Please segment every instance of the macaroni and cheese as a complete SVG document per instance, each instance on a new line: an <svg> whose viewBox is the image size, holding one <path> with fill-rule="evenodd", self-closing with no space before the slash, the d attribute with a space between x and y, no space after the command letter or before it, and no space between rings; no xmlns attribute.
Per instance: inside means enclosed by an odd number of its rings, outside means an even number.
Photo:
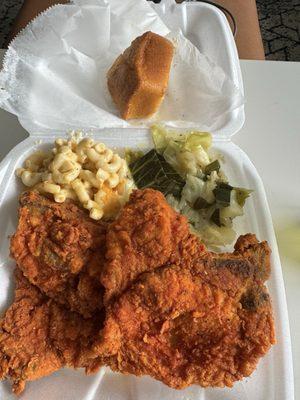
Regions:
<svg viewBox="0 0 300 400"><path fill-rule="evenodd" d="M17 169L16 173L21 179L24 185L37 190L41 193L51 195L56 202L61 203L68 199L75 200L88 210L91 218L98 220L102 218L113 218L118 212L123 204L127 201L134 184L130 178L126 161L102 143L96 143L92 138L77 139L73 137L69 140L59 139L55 140L55 147L49 152L37 151L25 160L24 167Z"/></svg>

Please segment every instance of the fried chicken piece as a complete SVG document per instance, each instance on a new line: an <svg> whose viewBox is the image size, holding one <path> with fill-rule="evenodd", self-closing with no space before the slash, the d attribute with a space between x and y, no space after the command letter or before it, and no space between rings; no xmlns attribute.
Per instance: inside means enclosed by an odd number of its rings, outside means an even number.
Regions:
<svg viewBox="0 0 300 400"><path fill-rule="evenodd" d="M84 319L77 313L69 311L46 296L36 287L31 284L17 267L16 274L16 282L15 299L0 322L0 379L8 378L12 381L13 391L17 394L21 393L24 389L26 381L34 380L50 374L55 371L65 366L72 367L84 367L90 370L94 370L102 364L97 358L91 359L89 357L91 347L93 342L98 336L103 320L101 315L92 319Z"/></svg>
<svg viewBox="0 0 300 400"><path fill-rule="evenodd" d="M181 264L189 265L189 268L193 269L195 264L199 272L198 264L204 264L204 269L201 275L202 279L213 285L217 286L223 290L229 291L231 296L240 296L246 286L254 281L263 283L270 277L270 257L271 251L266 241L259 242L254 234L247 234L239 237L234 247L235 249L233 253L214 253L210 252L200 254L196 254L197 250L197 238L191 238L194 247L193 251L185 242L186 251L190 252L181 259ZM193 258L189 255L193 253ZM211 273L207 274L208 269Z"/></svg>
<svg viewBox="0 0 300 400"><path fill-rule="evenodd" d="M171 208L164 197L160 192L150 189L134 191L129 201L115 222L108 227L106 261L101 274L101 281L105 289L104 298L106 302L117 296L137 278L141 273L155 269L170 263L185 265L196 257L206 258L209 263L213 262L214 253L208 252L205 246L195 236L190 233L186 218ZM254 235L248 234L239 238L236 244L234 253L215 254L215 269L220 263L225 264L234 257L240 258L240 272L245 271L245 258L249 260L252 266L261 266L266 264L264 268L256 268L256 273L260 275L260 279L267 279L270 273L269 248L266 242L259 243ZM238 269L238 259L233 266ZM222 274L222 279L225 280L226 271ZM232 286L234 282L229 279L228 284Z"/></svg>
<svg viewBox="0 0 300 400"><path fill-rule="evenodd" d="M31 283L37 286L46 294L61 304L68 306L71 310L79 312L85 317L89 317L98 310L102 308L103 287L100 283L100 272L103 264L106 228L106 224L102 222L95 222L82 210L70 202L58 204L33 191L22 193L20 200L19 221L17 230L11 239L11 255Z"/></svg>
<svg viewBox="0 0 300 400"><path fill-rule="evenodd" d="M271 251L266 241L259 242L254 234L247 234L239 237L234 247L235 248L234 255L241 256L249 260L256 268L255 270L257 279L263 280L263 282L269 279L271 271L270 257Z"/></svg>
<svg viewBox="0 0 300 400"><path fill-rule="evenodd" d="M180 246L190 235L186 218L178 213L169 206L162 193L151 189L137 190L132 193L130 200L125 206L117 219L108 227L106 249L106 262L101 274L101 281L105 289L104 301L107 302L118 295L143 272L152 270L180 257ZM198 251L206 249L203 244L199 244Z"/></svg>
<svg viewBox="0 0 300 400"><path fill-rule="evenodd" d="M51 230L57 219L63 223L79 229L75 221L84 219L74 217L77 211L66 204L64 211L47 203L42 212L33 202L33 219L28 209L23 216L23 224L19 224L19 232L16 249L22 249L26 255L20 258L27 272L39 281L34 284L45 286L52 295L59 293L60 283L66 293L71 286L71 291L81 304L79 285L70 284L73 276L93 278L96 282L101 268L101 282L105 288L106 316L104 328L98 337L91 333L89 342L76 356L73 365L85 365L87 372L94 371L103 362L114 370L137 375L150 375L172 387L180 389L194 383L204 386L232 386L235 381L251 374L261 358L275 341L274 325L270 300L264 284L270 273L270 250L266 242L259 243L254 235L249 234L239 238L232 253L217 254L209 252L201 242L189 232L187 221L169 206L161 193L148 189L135 191L119 217L108 229L106 260L103 267L98 260L94 261L94 256L102 257L103 241L99 246L83 248L76 244L79 249L75 254L71 241L61 254L55 247L56 259L64 259L64 264L52 262L52 257L44 256L49 248L53 254ZM49 329L52 346L60 356L62 345L66 342L61 329L55 330ZM52 272L54 283L48 287L43 271L45 265L56 272ZM35 219L39 224L42 217L47 228L36 231ZM74 271L73 258L82 260L82 267ZM97 282L97 299L102 298L101 284ZM66 297L58 301L75 307ZM66 266L66 275L61 274L60 265ZM17 368L8 367L6 371L15 371ZM51 280L52 275L46 271L47 278ZM1 375L10 375L6 372Z"/></svg>
<svg viewBox="0 0 300 400"><path fill-rule="evenodd" d="M254 236L241 238L237 243L235 254L217 255L212 253L198 254L199 241L191 235L181 249L182 258L178 264L161 267L151 272L145 273L114 302L109 305L101 338L94 351L103 357L106 364L116 371L138 375L149 375L176 389L180 389L192 384L216 387L232 386L234 382L250 375L254 370L259 360L275 342L274 324L269 296L260 276L267 276L266 269L269 264L268 256L269 250L263 255L266 244L258 243ZM265 264L252 263L253 259L259 260L265 258ZM252 257L244 256L244 251Z"/></svg>

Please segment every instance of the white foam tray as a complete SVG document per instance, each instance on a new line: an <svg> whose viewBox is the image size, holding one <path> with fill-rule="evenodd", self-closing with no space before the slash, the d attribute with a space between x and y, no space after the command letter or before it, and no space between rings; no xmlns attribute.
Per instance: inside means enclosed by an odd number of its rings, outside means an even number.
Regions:
<svg viewBox="0 0 300 400"><path fill-rule="evenodd" d="M198 2L185 2L181 4L176 4L174 0L163 0L157 4L153 4L153 7L168 27L172 30L181 29L183 33L202 53L206 55L217 65L219 65L232 80L242 93L244 93L243 83L237 51L234 39L229 25L224 13L217 8L209 4ZM244 106L242 106L237 109L228 113L224 117L217 132L215 132L216 136L225 137L230 137L240 130L245 121Z"/></svg>
<svg viewBox="0 0 300 400"><path fill-rule="evenodd" d="M280 262L270 214L262 182L253 165L245 154L235 145L230 141L223 141L215 140L214 146L225 158L224 170L233 184L255 189L245 208L245 216L239 219L235 226L238 234L249 232L254 232L260 240L267 240L272 250L272 273L268 286L271 295L275 317L277 343L270 351L265 358L260 361L257 371L250 377L241 382L236 383L233 389L202 389L198 387L194 387L181 391L175 391L149 378L138 378L114 374L107 370L83 380L81 373L68 370L58 372L48 377L29 384L21 400L39 400L44 398L48 400L65 399L63 400L79 399L91 400L97 398L114 400L121 399L195 399L215 400L219 399L234 400L293 400L293 380L290 338L285 295ZM0 231L2 232L0 244L0 311L4 311L12 298L12 273L14 263L9 258L9 236L16 230L17 218L18 196L21 189L21 184L14 174L14 170L21 165L26 157L39 148L48 148L53 142L54 136L48 137L43 136L27 139L12 150L3 179L0 185ZM130 135L121 130L118 132L94 133L94 138L114 148L125 147L151 147L150 132L137 130ZM1 383L0 388L0 399L10 399L7 383ZM143 397L139 395L141 387L145 387ZM42 144L35 144L38 139L42 139ZM74 397L74 384L76 388L76 397ZM63 388L64 395L60 394Z"/></svg>
<svg viewBox="0 0 300 400"><path fill-rule="evenodd" d="M224 126L225 136L214 136L214 147L224 155L226 162L223 169L233 184L254 189L254 193L246 204L244 217L238 219L235 227L238 234L254 232L260 240L267 240L272 250L272 273L268 286L272 299L276 327L277 343L260 362L256 371L248 378L235 384L232 389L203 389L196 386L180 391L176 391L148 377L139 378L116 374L105 368L93 376L85 377L83 371L62 370L50 376L28 384L21 400L92 400L96 399L107 400L132 399L153 400L222 400L293 400L293 375L290 336L283 280L277 246L265 193L261 180L249 158L229 138L240 129L244 121L244 110L242 106L239 110L227 116ZM209 5L198 3L189 3L182 7L167 0L162 5L153 5L168 25L175 24L180 27L189 39L223 68L232 78L238 87L243 88L236 48L225 17L220 11ZM2 181L0 176L0 310L1 314L12 301L13 289L13 262L9 257L9 236L16 230L17 220L18 196L21 190L20 183L14 174L14 170L19 167L28 155L39 148L49 147L57 136L33 135L21 143L12 150L1 164L2 170ZM116 148L141 146L146 148L151 146L149 131L134 129L93 132L94 138ZM13 399L8 382L1 382L0 387L0 399L7 400ZM36 144L40 139L42 144Z"/></svg>

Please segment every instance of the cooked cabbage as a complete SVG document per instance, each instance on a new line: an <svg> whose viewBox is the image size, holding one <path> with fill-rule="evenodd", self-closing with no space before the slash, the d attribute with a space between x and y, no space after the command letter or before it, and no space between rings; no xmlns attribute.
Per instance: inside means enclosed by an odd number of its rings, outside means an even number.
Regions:
<svg viewBox="0 0 300 400"><path fill-rule="evenodd" d="M163 128L155 125L152 129L152 135L156 151L160 154L164 156L165 160L171 165L184 177L189 173L195 176L200 168L201 171L211 162L207 151L211 145L212 139L210 134L206 132L191 131L187 134L180 134L173 131L168 131Z"/></svg>
<svg viewBox="0 0 300 400"><path fill-rule="evenodd" d="M243 207L252 190L231 186L221 168L221 157L210 151L212 140L211 135L206 132L191 131L184 134L173 131L169 131L159 126L154 126L151 130L156 151L163 156L167 163L171 165L184 180L185 184L179 197L169 194L166 199L174 209L186 216L193 232L199 236L203 242L213 248L227 245L232 243L236 235L232 227L234 218L243 215Z"/></svg>

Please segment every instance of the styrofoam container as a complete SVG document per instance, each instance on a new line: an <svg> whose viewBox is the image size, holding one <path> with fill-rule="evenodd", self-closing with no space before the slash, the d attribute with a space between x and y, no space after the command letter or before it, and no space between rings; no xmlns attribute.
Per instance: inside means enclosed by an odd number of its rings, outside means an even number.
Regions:
<svg viewBox="0 0 300 400"><path fill-rule="evenodd" d="M248 378L236 383L232 389L204 389L196 385L180 391L171 389L159 382L147 377L140 378L113 373L106 367L93 376L85 377L83 371L76 371L65 369L37 381L28 383L25 392L21 395L22 400L74 400L91 400L96 399L107 400L130 399L153 400L171 399L194 400L294 400L292 359L289 327L285 294L280 262L270 214L263 185L255 168L245 153L231 141L231 136L242 127L244 120L244 109L242 107L226 117L222 131L223 135L214 135L214 147L225 157L224 170L232 184L253 189L254 193L247 202L244 216L236 220L235 227L237 234L252 232L261 240L267 240L272 250L271 260L272 266L272 274L267 284L272 300L275 320L277 343L259 363L257 370ZM191 2L184 5L178 5L169 0L153 6L168 26L176 25L180 27L185 35L204 53L221 66L230 76L239 88L243 89L242 80L237 53L230 28L224 15L216 8L208 4ZM16 230L17 220L18 196L22 189L21 183L14 173L15 169L21 166L27 156L38 149L49 147L57 137L64 133L58 132L54 135L32 135L13 149L1 163L0 184L0 229L1 233L0 246L0 308L1 314L12 301L13 291L13 271L14 263L9 257L9 236ZM93 139L101 141L113 148L132 147L152 148L149 131L144 129L128 129L92 131ZM8 382L1 382L0 387L0 399L8 400L14 398Z"/></svg>

